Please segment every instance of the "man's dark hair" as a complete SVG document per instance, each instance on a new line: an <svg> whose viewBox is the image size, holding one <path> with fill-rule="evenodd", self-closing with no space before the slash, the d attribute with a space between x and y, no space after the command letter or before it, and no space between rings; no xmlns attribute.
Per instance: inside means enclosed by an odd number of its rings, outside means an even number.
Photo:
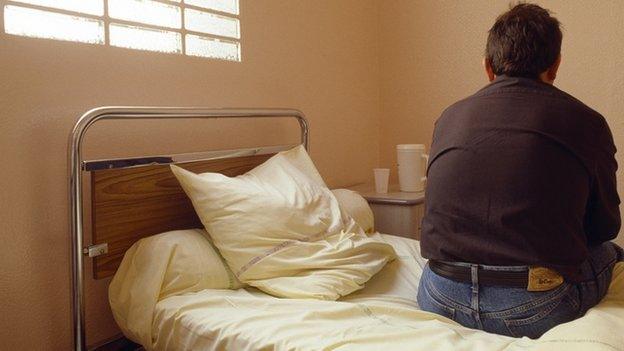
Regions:
<svg viewBox="0 0 624 351"><path fill-rule="evenodd" d="M486 48L486 58L489 62L495 75L502 75L537 78L555 63L560 54L562 38L562 34L559 21L551 15L550 11L534 4L520 3L498 17L495 23L489 31Z"/></svg>

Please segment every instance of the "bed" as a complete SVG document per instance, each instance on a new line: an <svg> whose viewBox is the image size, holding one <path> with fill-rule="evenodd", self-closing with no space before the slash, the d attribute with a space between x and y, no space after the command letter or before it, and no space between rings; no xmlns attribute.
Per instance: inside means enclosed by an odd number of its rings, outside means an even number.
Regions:
<svg viewBox="0 0 624 351"><path fill-rule="evenodd" d="M558 326L536 340L525 338L517 339L465 328L448 319L419 310L415 300L418 283L425 261L420 257L417 241L401 237L380 234L397 249L398 259L390 263L370 281L364 289L347 296L338 301L325 301L275 298L252 288L233 290L208 290L161 300L156 307L153 327L154 349L162 350L404 350L624 350L624 337L620 331L624 330L624 264L618 263L610 291L601 304L576 321Z"/></svg>
<svg viewBox="0 0 624 351"><path fill-rule="evenodd" d="M419 253L417 241L385 234L369 233L371 237L390 245L396 253L396 259L388 263L365 284L364 288L333 301L276 297L249 286L238 289L206 289L167 296L155 302L148 314L151 319L148 324L151 341L142 345L149 350L479 350L624 350L624 319L624 263L617 264L608 294L602 302L581 318L554 328L535 341L527 338L516 339L465 328L443 317L420 311L415 299L421 272L426 263ZM99 120L114 119L295 117L301 126L301 144L308 147L308 125L301 111L286 109L191 109L135 107L112 107L92 110L81 117L72 132L69 149L73 290L72 297L75 349L84 351L84 257L93 258L93 278L102 279L115 274L126 252L137 242L154 234L176 229L200 228L202 224L169 168L170 164L184 163L187 168L199 172L215 172L230 176L242 174L265 162L278 152L290 149L293 145L273 146L182 155L164 155L127 159L83 161L81 157L81 144L85 131ZM90 208L92 241L88 246L83 245L84 208ZM90 193L88 204L83 201L83 173L90 174Z"/></svg>

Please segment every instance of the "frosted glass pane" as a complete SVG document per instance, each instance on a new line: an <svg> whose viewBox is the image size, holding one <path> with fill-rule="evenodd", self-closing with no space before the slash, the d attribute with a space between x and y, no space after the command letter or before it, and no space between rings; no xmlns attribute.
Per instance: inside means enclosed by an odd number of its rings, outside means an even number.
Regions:
<svg viewBox="0 0 624 351"><path fill-rule="evenodd" d="M181 53L181 34L179 33L162 30L138 27L124 25L113 23L109 27L109 32L110 44L116 46L135 49L154 51L172 53Z"/></svg>
<svg viewBox="0 0 624 351"><path fill-rule="evenodd" d="M187 4L214 10L224 12L230 13L238 15L239 13L239 0L185 0L186 5Z"/></svg>
<svg viewBox="0 0 624 351"><path fill-rule="evenodd" d="M239 27L239 20L235 18L218 15L191 9L185 9L185 24L187 30L228 37L236 38L240 38Z"/></svg>
<svg viewBox="0 0 624 351"><path fill-rule="evenodd" d="M37 5L48 7L84 13L99 16L103 15L103 0L12 0L15 2Z"/></svg>
<svg viewBox="0 0 624 351"><path fill-rule="evenodd" d="M179 5L169 4L147 0L108 0L109 14L110 17L129 21L155 25L172 28L181 28L181 17Z"/></svg>
<svg viewBox="0 0 624 351"><path fill-rule="evenodd" d="M32 37L83 42L87 43L104 44L104 25L102 21L74 16L55 13L10 5L6 5L4 9L4 25L6 33L11 34Z"/></svg>
<svg viewBox="0 0 624 351"><path fill-rule="evenodd" d="M237 42L214 39L188 34L190 35L186 35L186 54L188 55L214 58L237 61L241 61L240 56L240 44Z"/></svg>

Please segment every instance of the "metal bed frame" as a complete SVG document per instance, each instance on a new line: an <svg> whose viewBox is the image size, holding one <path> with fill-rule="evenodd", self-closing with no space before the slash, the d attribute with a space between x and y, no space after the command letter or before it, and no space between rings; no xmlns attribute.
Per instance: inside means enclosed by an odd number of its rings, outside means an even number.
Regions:
<svg viewBox="0 0 624 351"><path fill-rule="evenodd" d="M175 157L156 157L94 161L82 161L82 145L85 132L97 122L104 120L169 119L208 119L231 118L263 118L288 117L297 119L301 130L301 142L308 150L309 128L308 123L302 111L291 109L219 109L197 108L155 107L100 107L87 112L78 119L74 126L70 135L68 152L69 176L70 225L72 274L71 299L74 349L80 351L86 350L85 328L84 281L84 255L91 257L107 252L107 247L83 247L83 193L82 172L105 168L115 168L138 167L143 165L162 164L244 156L271 152L275 147L235 150L231 152L222 152L185 154L185 158Z"/></svg>

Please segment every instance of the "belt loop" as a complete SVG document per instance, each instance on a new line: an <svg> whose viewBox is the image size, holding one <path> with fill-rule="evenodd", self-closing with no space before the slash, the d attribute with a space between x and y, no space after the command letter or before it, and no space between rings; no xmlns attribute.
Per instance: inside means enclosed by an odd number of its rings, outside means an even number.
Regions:
<svg viewBox="0 0 624 351"><path fill-rule="evenodd" d="M471 264L470 269L471 267L471 278L472 284L471 288L472 294L472 304L471 302L472 308L476 311L478 311L478 291L479 287L478 276L478 265L474 264Z"/></svg>
<svg viewBox="0 0 624 351"><path fill-rule="evenodd" d="M471 272L471 277L472 285L471 290L472 294L471 299L471 307L473 311L473 315L478 325L479 330L483 328L480 318L479 299L479 285L478 272L479 266L476 264L470 264Z"/></svg>

